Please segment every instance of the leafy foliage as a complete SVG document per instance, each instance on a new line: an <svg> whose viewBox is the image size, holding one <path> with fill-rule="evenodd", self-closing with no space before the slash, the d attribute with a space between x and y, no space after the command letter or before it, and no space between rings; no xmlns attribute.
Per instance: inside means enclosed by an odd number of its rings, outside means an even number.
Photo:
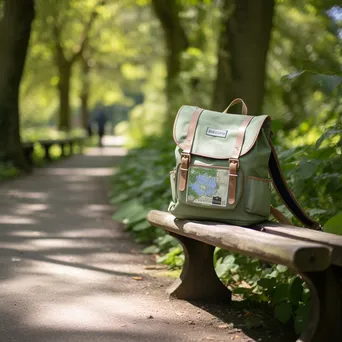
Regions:
<svg viewBox="0 0 342 342"><path fill-rule="evenodd" d="M10 179L19 175L20 173L20 171L11 164L9 163L0 162L0 182L6 180Z"/></svg>
<svg viewBox="0 0 342 342"><path fill-rule="evenodd" d="M171 196L171 191L169 185L169 172L174 162L172 150L173 146L171 139L159 138L150 138L145 141L141 148L132 149L122 161L120 169L113 177L113 189L111 195L111 204L120 204L120 208L113 217L114 219L121 220L126 224L128 230L130 230L135 234L137 242L150 242L156 239L156 251L167 250L168 247L175 244L172 242L168 243L163 239L164 234L162 230L150 226L146 220L146 214L153 208L159 208L163 210L167 210L167 205Z"/></svg>
<svg viewBox="0 0 342 342"><path fill-rule="evenodd" d="M300 278L289 272L286 266L261 263L258 259L248 257L237 254L233 254L223 250L218 249L215 254L216 264L216 272L221 279L232 291L233 295L240 297L248 302L266 303L270 303L273 307L275 317L283 324L288 323L291 319L294 323L296 332L299 334L302 330L308 317L309 299L308 289Z"/></svg>

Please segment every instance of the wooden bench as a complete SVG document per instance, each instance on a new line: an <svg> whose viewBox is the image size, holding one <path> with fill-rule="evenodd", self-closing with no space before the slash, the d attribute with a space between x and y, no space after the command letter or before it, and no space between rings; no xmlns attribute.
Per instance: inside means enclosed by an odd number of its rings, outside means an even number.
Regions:
<svg viewBox="0 0 342 342"><path fill-rule="evenodd" d="M22 144L23 152L24 150L24 155L29 164L31 165L33 164L33 160L32 158L34 150L34 143L32 142L25 142Z"/></svg>
<svg viewBox="0 0 342 342"><path fill-rule="evenodd" d="M76 138L53 139L38 140L33 142L24 142L22 146L23 146L24 153L26 158L31 165L33 164L33 153L35 144L40 144L43 148L45 152L44 160L48 161L52 160L51 156L50 151L51 146L56 145L61 146L61 153L62 157L67 156L66 149L67 145L69 148L69 155L73 154L75 146L79 146L81 151L83 150L85 137L74 137Z"/></svg>
<svg viewBox="0 0 342 342"><path fill-rule="evenodd" d="M257 258L269 262L285 265L300 275L310 289L312 306L310 312L309 323L306 330L297 341L307 342L342 341L342 236L335 235L303 228L272 223L268 222L250 227L243 227L214 222L179 220L169 213L153 210L148 213L148 221L154 226L162 228L179 240L184 249L185 261L181 275L168 290L170 295L180 299L213 301L224 300L230 301L231 293L221 282L215 272L213 262L213 253L216 246L228 250Z"/></svg>

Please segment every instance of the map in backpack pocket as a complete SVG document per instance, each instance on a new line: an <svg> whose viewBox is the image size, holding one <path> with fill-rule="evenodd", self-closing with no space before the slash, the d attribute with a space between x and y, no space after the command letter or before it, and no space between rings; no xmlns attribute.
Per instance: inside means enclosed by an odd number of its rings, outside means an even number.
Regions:
<svg viewBox="0 0 342 342"><path fill-rule="evenodd" d="M227 206L229 175L229 170L224 168L193 166L191 166L188 174L186 202L189 204L195 204L209 206L216 206L225 207Z"/></svg>

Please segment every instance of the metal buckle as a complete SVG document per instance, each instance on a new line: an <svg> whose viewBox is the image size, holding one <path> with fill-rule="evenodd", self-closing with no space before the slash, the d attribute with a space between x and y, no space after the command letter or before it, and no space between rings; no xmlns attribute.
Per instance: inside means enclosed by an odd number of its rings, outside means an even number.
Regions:
<svg viewBox="0 0 342 342"><path fill-rule="evenodd" d="M237 164L237 170L239 167L239 159L232 158L229 160L229 164Z"/></svg>
<svg viewBox="0 0 342 342"><path fill-rule="evenodd" d="M191 155L187 153L182 153L181 156L181 164L180 169L185 170L187 171L189 168L190 161L191 159Z"/></svg>

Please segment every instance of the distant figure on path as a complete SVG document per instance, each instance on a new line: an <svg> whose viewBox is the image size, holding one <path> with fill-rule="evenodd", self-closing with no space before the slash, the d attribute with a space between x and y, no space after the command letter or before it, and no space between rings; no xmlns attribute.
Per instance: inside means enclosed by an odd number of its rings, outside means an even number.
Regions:
<svg viewBox="0 0 342 342"><path fill-rule="evenodd" d="M105 130L105 126L107 119L105 112L102 110L100 110L96 117L97 126L97 130L99 139L99 147L102 147L103 145L102 140Z"/></svg>
<svg viewBox="0 0 342 342"><path fill-rule="evenodd" d="M92 136L92 132L93 134L92 129L92 124L91 120L88 120L87 125L87 132L88 138L91 138Z"/></svg>

